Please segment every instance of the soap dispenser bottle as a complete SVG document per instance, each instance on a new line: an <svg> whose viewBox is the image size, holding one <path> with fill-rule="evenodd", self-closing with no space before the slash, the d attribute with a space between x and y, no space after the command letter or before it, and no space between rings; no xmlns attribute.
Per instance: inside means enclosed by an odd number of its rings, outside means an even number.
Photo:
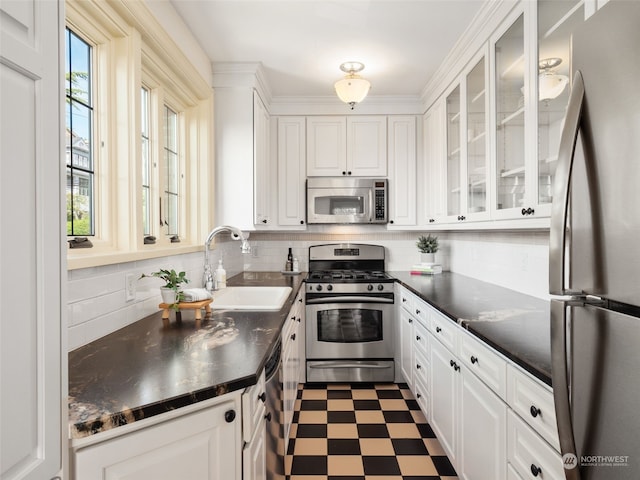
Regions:
<svg viewBox="0 0 640 480"><path fill-rule="evenodd" d="M218 267L215 272L216 276L216 289L218 290L226 288L226 272L224 268L222 263L222 259L220 259L219 262Z"/></svg>

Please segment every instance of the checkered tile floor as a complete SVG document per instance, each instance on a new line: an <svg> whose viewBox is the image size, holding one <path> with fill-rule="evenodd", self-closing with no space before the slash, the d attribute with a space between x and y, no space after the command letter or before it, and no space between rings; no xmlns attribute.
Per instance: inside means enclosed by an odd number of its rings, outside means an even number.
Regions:
<svg viewBox="0 0 640 480"><path fill-rule="evenodd" d="M306 384L299 389L285 465L288 480L457 480L456 473L406 384L359 384Z"/></svg>

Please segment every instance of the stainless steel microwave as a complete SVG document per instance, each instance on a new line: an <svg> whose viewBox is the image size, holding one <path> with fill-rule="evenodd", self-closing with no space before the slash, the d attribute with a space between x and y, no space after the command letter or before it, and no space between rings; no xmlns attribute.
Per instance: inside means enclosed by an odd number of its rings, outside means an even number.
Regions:
<svg viewBox="0 0 640 480"><path fill-rule="evenodd" d="M313 177L307 179L307 224L384 224L388 222L388 186L387 179L343 177Z"/></svg>

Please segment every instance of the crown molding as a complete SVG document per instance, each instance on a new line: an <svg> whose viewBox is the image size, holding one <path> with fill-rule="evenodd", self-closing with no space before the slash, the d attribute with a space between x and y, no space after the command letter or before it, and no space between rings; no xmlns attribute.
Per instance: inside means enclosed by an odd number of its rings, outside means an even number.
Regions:
<svg viewBox="0 0 640 480"><path fill-rule="evenodd" d="M212 84L213 88L255 88L263 101L268 111L272 100L272 94L265 75L263 66L261 62L212 62Z"/></svg>
<svg viewBox="0 0 640 480"><path fill-rule="evenodd" d="M494 31L508 14L520 3L527 0L486 0L469 26L461 36L424 88L420 97L423 105L423 112L427 110L459 75L468 63L486 43Z"/></svg>
<svg viewBox="0 0 640 480"><path fill-rule="evenodd" d="M372 95L368 96L352 110L335 96L311 96L305 97L283 96L273 97L270 107L270 114L275 115L352 115L375 114L393 114L416 115L421 113L422 108L420 97L416 95L400 96L378 96Z"/></svg>

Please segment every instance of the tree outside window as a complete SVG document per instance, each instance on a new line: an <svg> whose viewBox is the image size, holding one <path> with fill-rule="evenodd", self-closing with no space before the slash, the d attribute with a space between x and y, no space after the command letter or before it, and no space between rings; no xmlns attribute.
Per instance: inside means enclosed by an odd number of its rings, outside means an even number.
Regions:
<svg viewBox="0 0 640 480"><path fill-rule="evenodd" d="M91 61L92 47L67 27L65 35L66 128L66 167L67 186L66 190L67 236L94 235L93 195L94 173L92 139L92 124L93 114L91 86L92 82Z"/></svg>

